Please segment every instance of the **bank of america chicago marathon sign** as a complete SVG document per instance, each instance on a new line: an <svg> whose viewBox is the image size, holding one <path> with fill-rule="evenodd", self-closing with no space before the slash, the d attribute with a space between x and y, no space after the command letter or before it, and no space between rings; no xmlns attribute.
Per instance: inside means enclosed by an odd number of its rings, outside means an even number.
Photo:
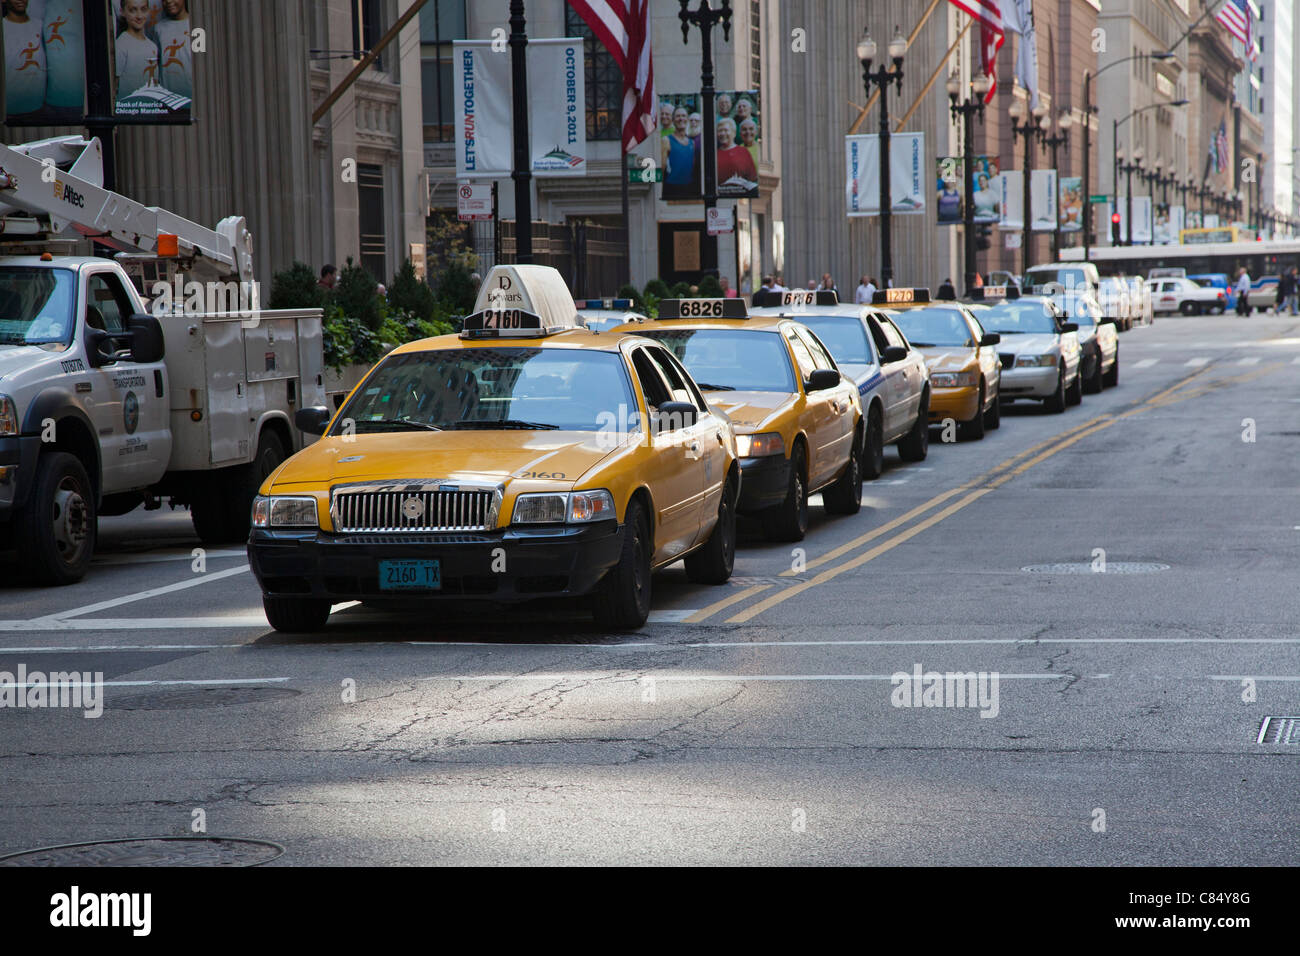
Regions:
<svg viewBox="0 0 1300 956"><path fill-rule="evenodd" d="M890 138L890 182L891 213L897 215L924 214L926 189L924 133L893 133ZM851 217L879 215L880 186L879 137L876 133L846 136L846 214Z"/></svg>
<svg viewBox="0 0 1300 956"><path fill-rule="evenodd" d="M582 39L572 38L530 40L527 49L531 173L545 177L569 177L586 175L585 65ZM513 169L513 128L511 56L489 41L459 41L454 44L457 158L457 179L509 179Z"/></svg>

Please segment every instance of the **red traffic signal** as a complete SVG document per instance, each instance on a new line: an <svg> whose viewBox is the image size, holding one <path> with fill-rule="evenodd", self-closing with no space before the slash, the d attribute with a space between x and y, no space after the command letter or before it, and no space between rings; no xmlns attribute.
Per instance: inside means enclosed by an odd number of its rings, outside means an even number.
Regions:
<svg viewBox="0 0 1300 956"><path fill-rule="evenodd" d="M1119 225L1121 221L1121 217L1118 212L1114 212L1111 217L1111 221L1113 225Z"/></svg>

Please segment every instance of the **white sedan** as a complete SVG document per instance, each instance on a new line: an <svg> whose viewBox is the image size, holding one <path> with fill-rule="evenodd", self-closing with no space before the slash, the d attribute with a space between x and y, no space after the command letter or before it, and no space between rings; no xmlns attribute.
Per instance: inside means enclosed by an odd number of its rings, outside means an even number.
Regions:
<svg viewBox="0 0 1300 956"><path fill-rule="evenodd" d="M1203 287L1190 279L1179 277L1165 277L1151 280L1152 305L1154 313L1169 312L1180 312L1184 315L1190 315L1210 313L1221 314L1226 311L1226 298L1223 290L1211 286Z"/></svg>

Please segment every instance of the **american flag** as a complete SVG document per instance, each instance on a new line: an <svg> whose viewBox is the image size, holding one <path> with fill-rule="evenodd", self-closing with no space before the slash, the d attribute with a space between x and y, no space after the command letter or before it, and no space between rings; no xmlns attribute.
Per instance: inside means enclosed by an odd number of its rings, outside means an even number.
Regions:
<svg viewBox="0 0 1300 956"><path fill-rule="evenodd" d="M952 4L966 13L981 24L981 61L984 72L991 81L985 102L991 102L997 88L996 75L996 55L1004 41L1005 30L1001 11L997 0L949 0Z"/></svg>
<svg viewBox="0 0 1300 956"><path fill-rule="evenodd" d="M1249 58L1254 61L1257 57L1253 34L1252 14L1247 0L1227 0L1216 16L1217 21L1223 25L1231 34L1243 43Z"/></svg>
<svg viewBox="0 0 1300 956"><path fill-rule="evenodd" d="M651 0L569 0L570 5L582 18L618 65L623 77L623 121L622 138L624 152L629 152L656 129L656 98L648 7Z"/></svg>

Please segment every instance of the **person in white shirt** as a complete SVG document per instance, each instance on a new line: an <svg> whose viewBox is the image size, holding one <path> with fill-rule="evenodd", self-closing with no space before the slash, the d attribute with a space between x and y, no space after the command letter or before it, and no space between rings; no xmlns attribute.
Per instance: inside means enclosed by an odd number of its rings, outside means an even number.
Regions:
<svg viewBox="0 0 1300 956"><path fill-rule="evenodd" d="M117 98L119 102L129 97L142 87L159 82L158 69L160 61L160 52L156 41L145 33L149 10L148 0L123 0L121 15L127 27L116 37L116 66L118 79Z"/></svg>
<svg viewBox="0 0 1300 956"><path fill-rule="evenodd" d="M1249 295L1252 289L1252 280L1246 268L1240 268L1235 286L1237 299L1236 310L1238 315L1245 317L1250 314Z"/></svg>
<svg viewBox="0 0 1300 956"><path fill-rule="evenodd" d="M46 92L47 68L42 21L29 13L29 0L8 0L3 24L6 70L6 112L12 116L34 112L43 106Z"/></svg>
<svg viewBox="0 0 1300 956"><path fill-rule="evenodd" d="M163 17L157 24L156 31L162 55L161 64L161 82L167 89L187 97L193 98L191 39L188 0L163 0Z"/></svg>
<svg viewBox="0 0 1300 956"><path fill-rule="evenodd" d="M875 287L868 276L862 276L858 287L855 294L855 304L870 304L875 291Z"/></svg>

